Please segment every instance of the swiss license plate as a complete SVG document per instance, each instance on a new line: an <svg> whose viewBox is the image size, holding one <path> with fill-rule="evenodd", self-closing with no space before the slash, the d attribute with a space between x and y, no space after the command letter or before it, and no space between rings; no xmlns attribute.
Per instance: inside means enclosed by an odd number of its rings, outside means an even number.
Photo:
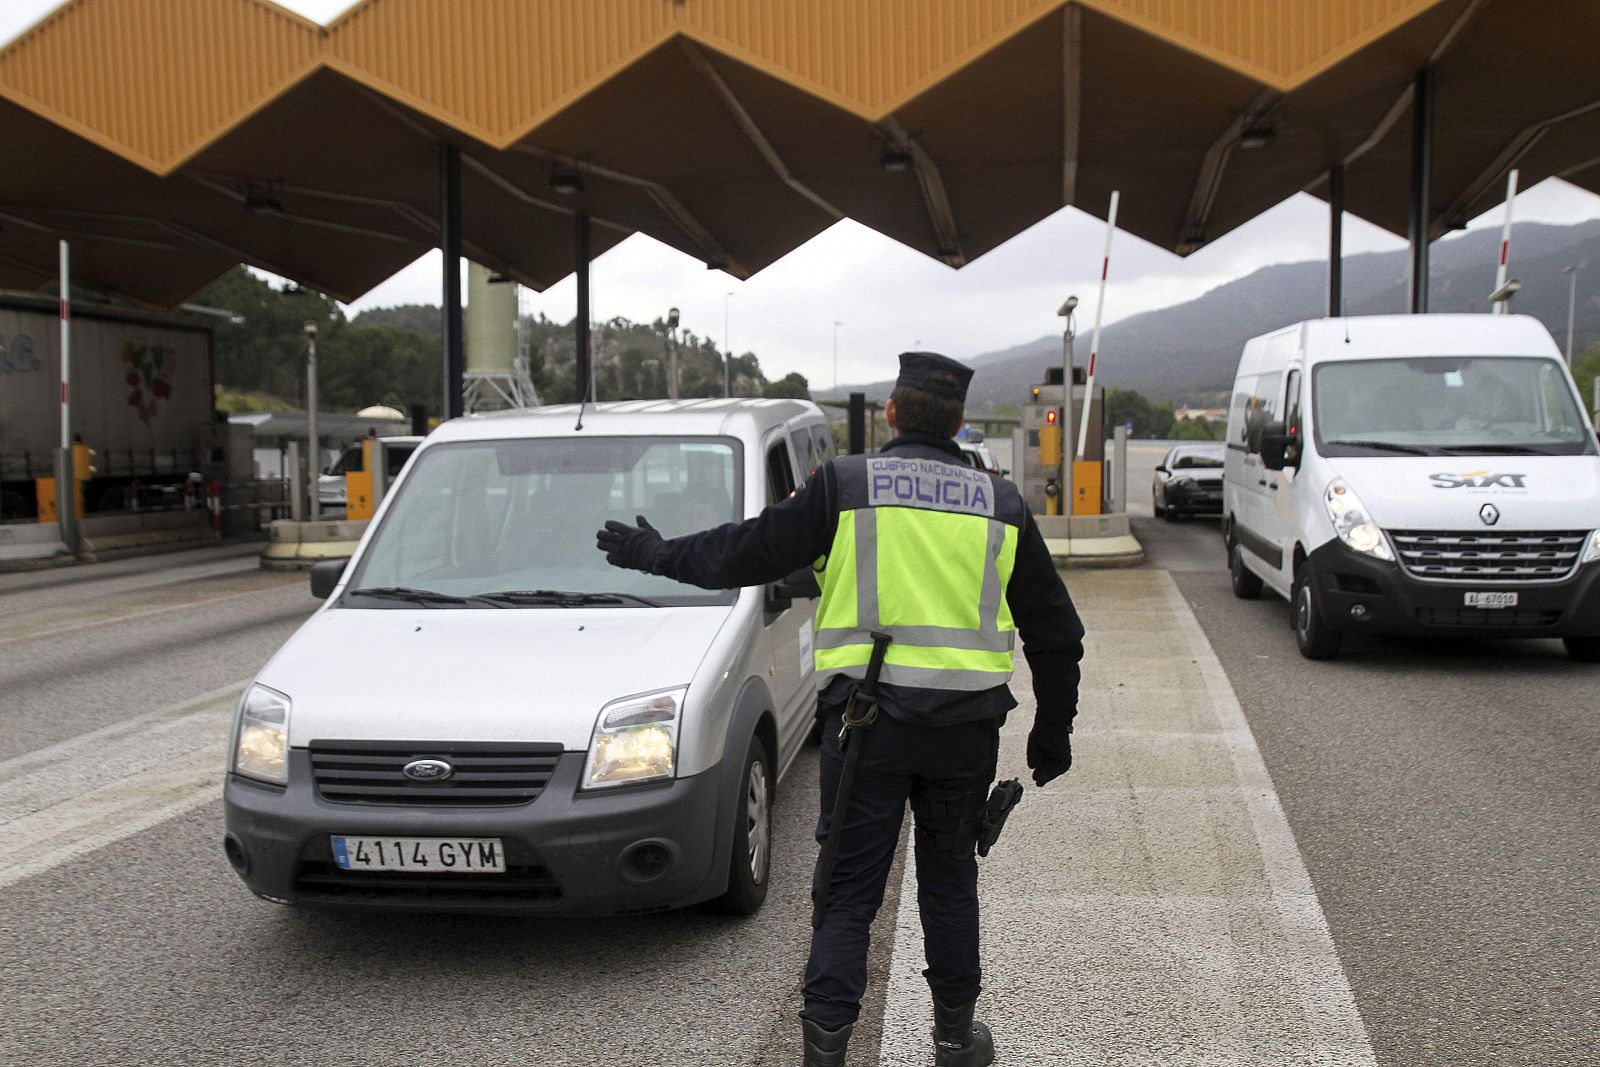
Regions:
<svg viewBox="0 0 1600 1067"><path fill-rule="evenodd" d="M331 839L335 862L340 869L356 871L400 871L423 874L503 873L506 869L502 840L491 838L401 838L334 835Z"/></svg>
<svg viewBox="0 0 1600 1067"><path fill-rule="evenodd" d="M1517 607L1519 593L1513 592L1466 592L1464 605L1469 608L1490 609L1499 609Z"/></svg>

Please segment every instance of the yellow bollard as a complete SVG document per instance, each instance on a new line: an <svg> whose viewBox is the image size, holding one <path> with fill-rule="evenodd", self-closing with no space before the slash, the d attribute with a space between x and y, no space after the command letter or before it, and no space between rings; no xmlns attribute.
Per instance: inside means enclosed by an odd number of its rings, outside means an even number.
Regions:
<svg viewBox="0 0 1600 1067"><path fill-rule="evenodd" d="M1102 493L1103 464L1099 461L1078 461L1073 463L1073 492L1072 515L1101 515Z"/></svg>
<svg viewBox="0 0 1600 1067"><path fill-rule="evenodd" d="M374 438L368 437L362 441L362 469L358 471L349 471L345 474L347 499L346 518L352 520L372 518L375 510L372 473L374 469Z"/></svg>
<svg viewBox="0 0 1600 1067"><path fill-rule="evenodd" d="M55 523L57 519L56 492L56 480L52 477L35 479L36 487L37 521L41 523Z"/></svg>

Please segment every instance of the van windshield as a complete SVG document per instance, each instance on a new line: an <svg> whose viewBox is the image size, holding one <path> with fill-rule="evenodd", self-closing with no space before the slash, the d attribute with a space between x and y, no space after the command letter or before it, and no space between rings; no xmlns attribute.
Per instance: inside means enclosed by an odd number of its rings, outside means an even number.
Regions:
<svg viewBox="0 0 1600 1067"><path fill-rule="evenodd" d="M506 440L444 444L424 449L402 484L348 584L344 607L563 607L585 602L611 606L731 604L737 591L708 591L663 577L610 566L595 545L595 534L609 518L631 523L641 513L668 539L731 521L741 515L740 443L728 438L650 437ZM540 591L563 595L514 597L482 602L462 598Z"/></svg>
<svg viewBox="0 0 1600 1067"><path fill-rule="evenodd" d="M1315 441L1321 454L1331 456L1482 455L1507 454L1552 455L1594 454L1594 445L1559 361L1541 357L1421 357L1330 362L1315 367L1312 390Z"/></svg>

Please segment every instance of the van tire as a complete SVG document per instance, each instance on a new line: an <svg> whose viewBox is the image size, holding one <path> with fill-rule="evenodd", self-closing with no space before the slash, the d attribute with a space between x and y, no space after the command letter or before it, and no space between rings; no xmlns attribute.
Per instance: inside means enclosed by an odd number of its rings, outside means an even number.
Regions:
<svg viewBox="0 0 1600 1067"><path fill-rule="evenodd" d="M1249 570L1244 563L1240 546L1231 538L1227 541L1230 576L1230 583L1234 596L1240 599L1251 600L1259 598L1263 589L1263 582L1261 578Z"/></svg>
<svg viewBox="0 0 1600 1067"><path fill-rule="evenodd" d="M732 829L728 890L713 902L715 910L727 915L748 916L759 910L766 897L771 874L772 810L774 775L772 761L762 736L758 733L752 736L744 762ZM759 844L759 856L752 856L752 844Z"/></svg>
<svg viewBox="0 0 1600 1067"><path fill-rule="evenodd" d="M1301 567L1296 576L1290 601L1291 621L1299 651L1306 659L1319 660L1333 658L1339 654L1343 634L1330 629L1322 619L1315 596L1315 587L1309 567Z"/></svg>
<svg viewBox="0 0 1600 1067"><path fill-rule="evenodd" d="M1563 637L1563 642L1569 657L1574 661L1586 663L1600 663L1600 637L1593 636Z"/></svg>

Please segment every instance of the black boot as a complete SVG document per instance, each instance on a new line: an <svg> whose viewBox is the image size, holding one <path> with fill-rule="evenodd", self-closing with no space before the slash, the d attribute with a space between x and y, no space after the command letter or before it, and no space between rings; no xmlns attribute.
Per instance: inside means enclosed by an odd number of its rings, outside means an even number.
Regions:
<svg viewBox="0 0 1600 1067"><path fill-rule="evenodd" d="M935 1067L989 1067L994 1061L994 1049L992 1037L986 1025L973 1021L975 1002L953 1007L942 1003L938 997L933 996L934 1018Z"/></svg>
<svg viewBox="0 0 1600 1067"><path fill-rule="evenodd" d="M853 1024L848 1024L836 1030L827 1030L808 1019L801 1018L804 1041L804 1067L844 1067L847 1046L853 1029Z"/></svg>

